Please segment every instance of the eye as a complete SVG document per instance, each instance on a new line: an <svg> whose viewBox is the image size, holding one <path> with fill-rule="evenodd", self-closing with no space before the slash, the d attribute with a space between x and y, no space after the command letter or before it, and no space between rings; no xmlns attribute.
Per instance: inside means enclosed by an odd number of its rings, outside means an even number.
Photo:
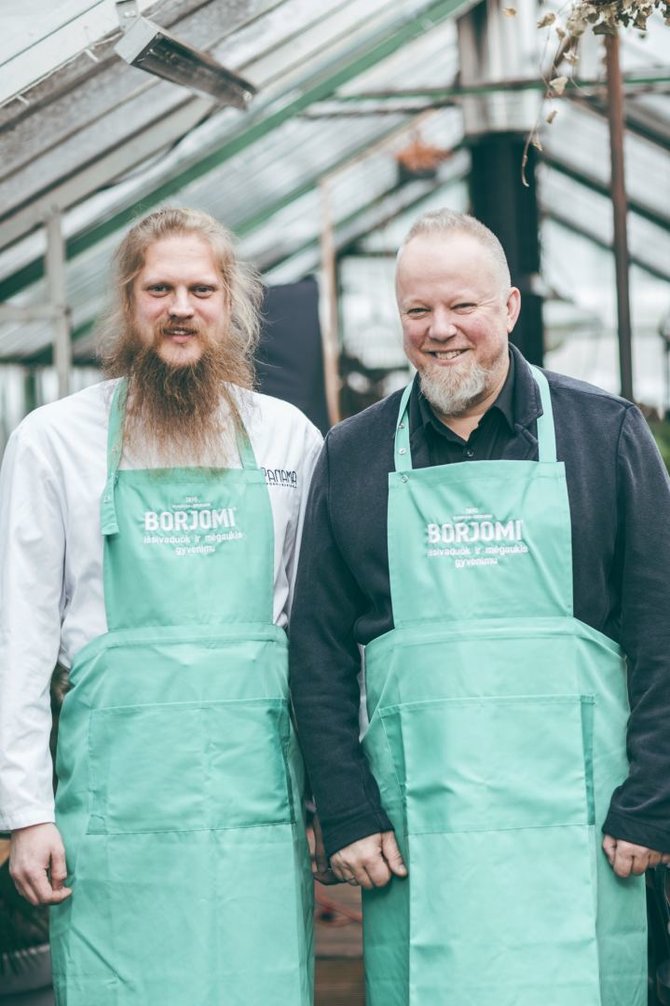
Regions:
<svg viewBox="0 0 670 1006"><path fill-rule="evenodd" d="M476 306L476 304L469 302L464 302L455 305L453 309L461 313L466 313L473 310Z"/></svg>
<svg viewBox="0 0 670 1006"><path fill-rule="evenodd" d="M416 306L406 310L406 315L410 317L420 317L428 313L428 308L421 306Z"/></svg>
<svg viewBox="0 0 670 1006"><path fill-rule="evenodd" d="M147 292L153 296L162 296L168 292L168 285L164 283L153 283L146 287Z"/></svg>
<svg viewBox="0 0 670 1006"><path fill-rule="evenodd" d="M198 284L192 288L193 293L200 298L204 298L209 296L215 291L215 287L205 284Z"/></svg>

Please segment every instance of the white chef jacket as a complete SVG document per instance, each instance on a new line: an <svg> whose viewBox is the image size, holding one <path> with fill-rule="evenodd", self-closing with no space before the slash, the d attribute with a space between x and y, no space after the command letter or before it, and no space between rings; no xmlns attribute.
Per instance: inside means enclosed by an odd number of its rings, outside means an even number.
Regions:
<svg viewBox="0 0 670 1006"><path fill-rule="evenodd" d="M57 661L69 668L81 647L107 631L102 578L103 544L100 528L100 499L106 479L108 418L115 381L106 381L36 410L25 418L9 439L0 474L0 831L54 820L51 759L48 744L51 724L50 679ZM274 622L280 626L287 624L308 486L321 444L321 435L298 409L278 399L237 389L239 404L258 465L264 470L271 502L274 527ZM239 458L225 464L239 467Z"/></svg>

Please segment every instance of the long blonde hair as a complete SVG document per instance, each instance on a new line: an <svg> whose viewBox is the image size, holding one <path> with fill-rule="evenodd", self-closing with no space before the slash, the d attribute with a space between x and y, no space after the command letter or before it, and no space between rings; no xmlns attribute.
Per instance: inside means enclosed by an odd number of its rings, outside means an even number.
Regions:
<svg viewBox="0 0 670 1006"><path fill-rule="evenodd" d="M115 253L112 302L97 324L101 361L108 376L122 376L127 372L128 356L127 338L132 326L134 281L144 265L148 248L158 241L177 235L197 235L210 246L223 281L226 298L231 309L226 342L230 383L250 389L254 383L253 357L260 334L260 306L262 298L262 285L258 273L248 264L241 261L237 255L232 234L218 221L206 213L189 208L165 207L150 214L137 222L128 232Z"/></svg>

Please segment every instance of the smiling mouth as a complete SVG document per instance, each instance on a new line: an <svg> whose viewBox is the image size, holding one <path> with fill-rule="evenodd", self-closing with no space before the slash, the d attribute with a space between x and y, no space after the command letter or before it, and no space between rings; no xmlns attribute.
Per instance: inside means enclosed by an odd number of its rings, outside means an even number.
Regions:
<svg viewBox="0 0 670 1006"><path fill-rule="evenodd" d="M197 330L188 327L174 326L162 330L163 337L179 341L185 341L198 335Z"/></svg>
<svg viewBox="0 0 670 1006"><path fill-rule="evenodd" d="M466 349L454 349L456 350L442 351L427 351L430 356L437 360L444 361L451 361L459 358L469 350Z"/></svg>

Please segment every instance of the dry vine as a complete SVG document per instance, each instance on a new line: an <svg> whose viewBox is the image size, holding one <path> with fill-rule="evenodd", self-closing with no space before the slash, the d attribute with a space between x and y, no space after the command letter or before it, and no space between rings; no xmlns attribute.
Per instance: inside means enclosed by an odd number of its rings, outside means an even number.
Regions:
<svg viewBox="0 0 670 1006"><path fill-rule="evenodd" d="M548 29L557 36L557 45L551 66L551 72L545 80L546 90L544 96L545 100L562 96L568 83L572 80L572 71L560 72L564 63L573 68L578 62L580 39L589 28L594 35L616 36L621 28L633 28L642 32L646 31L649 17L656 12L660 13L666 25L670 26L670 0L572 0L565 14L549 11L536 22L539 29ZM541 114L527 139L522 160L522 183L527 186L525 171L528 159L528 150L531 145L541 151L542 147L539 135ZM557 110L553 107L544 118L549 125L556 118ZM517 13L511 7L508 13Z"/></svg>

